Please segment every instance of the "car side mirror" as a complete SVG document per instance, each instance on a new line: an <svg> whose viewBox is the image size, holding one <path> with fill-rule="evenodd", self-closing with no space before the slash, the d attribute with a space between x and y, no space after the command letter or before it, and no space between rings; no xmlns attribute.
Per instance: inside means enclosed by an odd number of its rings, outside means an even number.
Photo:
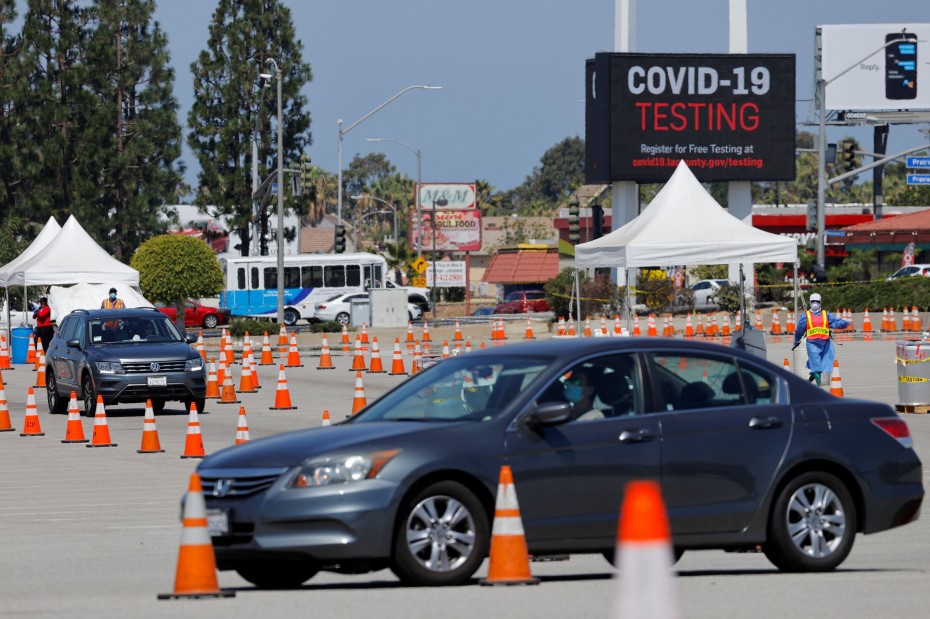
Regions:
<svg viewBox="0 0 930 619"><path fill-rule="evenodd" d="M572 408L570 404L565 402L543 402L536 407L529 416L529 422L534 425L546 426L562 424L570 420L572 416Z"/></svg>
<svg viewBox="0 0 930 619"><path fill-rule="evenodd" d="M66 346L69 348L80 349L80 343L79 339L75 338L71 339L66 342Z"/></svg>
<svg viewBox="0 0 930 619"><path fill-rule="evenodd" d="M189 344L193 344L197 342L198 337L196 334L192 333L186 333L185 336L186 342Z"/></svg>

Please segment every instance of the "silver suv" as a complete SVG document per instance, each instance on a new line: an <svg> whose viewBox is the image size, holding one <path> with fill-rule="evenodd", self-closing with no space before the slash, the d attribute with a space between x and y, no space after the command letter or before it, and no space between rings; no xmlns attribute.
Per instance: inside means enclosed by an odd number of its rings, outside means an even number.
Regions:
<svg viewBox="0 0 930 619"><path fill-rule="evenodd" d="M187 409L193 401L202 413L205 401L206 379L202 357L190 345L196 338L195 334L183 335L166 316L154 308L108 310L76 310L64 318L49 347L46 358L46 380L49 411L55 414L65 414L71 390L77 392L83 401L83 413L89 416L95 413L97 394L102 395L105 404L138 403L151 399L154 411L158 414L169 400L184 402Z"/></svg>

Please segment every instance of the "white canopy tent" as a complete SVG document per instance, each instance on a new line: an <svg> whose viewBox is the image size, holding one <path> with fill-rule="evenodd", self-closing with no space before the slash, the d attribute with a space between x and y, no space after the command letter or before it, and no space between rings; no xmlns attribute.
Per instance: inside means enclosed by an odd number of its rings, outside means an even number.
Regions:
<svg viewBox="0 0 930 619"><path fill-rule="evenodd" d="M620 228L600 238L576 246L576 267L621 267L680 266L733 263L795 262L797 258L797 244L793 238L772 234L755 228L730 214L716 202L682 160L664 187L639 216Z"/></svg>
<svg viewBox="0 0 930 619"><path fill-rule="evenodd" d="M95 283L138 287L139 275L138 271L114 259L89 236L72 214L55 237L37 254L15 266L5 281L0 281L0 285L7 286L19 285L23 286Z"/></svg>
<svg viewBox="0 0 930 619"><path fill-rule="evenodd" d="M21 254L11 261L0 268L0 285L4 285L9 277L18 270L19 266L34 257L40 254L45 247L61 232L61 225L51 216L38 235L33 241Z"/></svg>

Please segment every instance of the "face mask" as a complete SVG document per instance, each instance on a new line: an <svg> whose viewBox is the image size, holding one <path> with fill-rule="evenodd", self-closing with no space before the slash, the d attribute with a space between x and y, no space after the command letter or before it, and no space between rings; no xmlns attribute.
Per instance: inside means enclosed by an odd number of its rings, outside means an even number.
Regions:
<svg viewBox="0 0 930 619"><path fill-rule="evenodd" d="M811 309L815 311L820 310L821 306L821 302L813 301L810 303Z"/></svg>
<svg viewBox="0 0 930 619"><path fill-rule="evenodd" d="M115 293L111 293L109 296L110 300L115 300L117 296Z"/></svg>
<svg viewBox="0 0 930 619"><path fill-rule="evenodd" d="M565 396L572 404L576 403L582 399L583 395L583 391L581 386L576 384L566 383L564 386L564 392Z"/></svg>

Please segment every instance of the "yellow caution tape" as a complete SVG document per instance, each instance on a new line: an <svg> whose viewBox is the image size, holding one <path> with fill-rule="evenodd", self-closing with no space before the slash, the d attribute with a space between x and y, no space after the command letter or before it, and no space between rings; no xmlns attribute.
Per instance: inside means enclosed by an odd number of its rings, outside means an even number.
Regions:
<svg viewBox="0 0 930 619"><path fill-rule="evenodd" d="M930 357L919 359L904 359L896 356L896 363L899 363L903 365L907 365L921 363L930 361Z"/></svg>
<svg viewBox="0 0 930 619"><path fill-rule="evenodd" d="M930 378L919 377L909 376L899 376L898 379L899 382L910 383L915 383L926 382L930 381Z"/></svg>

